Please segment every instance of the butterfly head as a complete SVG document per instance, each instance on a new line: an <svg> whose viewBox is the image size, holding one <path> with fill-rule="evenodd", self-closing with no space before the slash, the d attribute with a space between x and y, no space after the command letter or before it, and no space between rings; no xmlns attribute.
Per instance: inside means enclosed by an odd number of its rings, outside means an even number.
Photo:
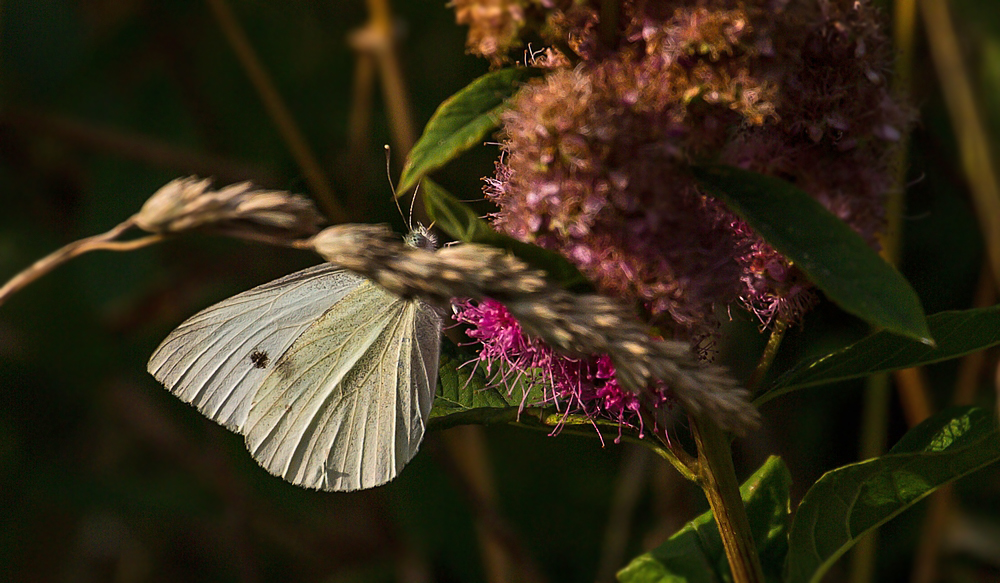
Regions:
<svg viewBox="0 0 1000 583"><path fill-rule="evenodd" d="M430 232L428 228L418 223L416 227L411 229L409 233L404 238L405 244L414 248L429 250L433 251L437 249L437 243L436 236Z"/></svg>

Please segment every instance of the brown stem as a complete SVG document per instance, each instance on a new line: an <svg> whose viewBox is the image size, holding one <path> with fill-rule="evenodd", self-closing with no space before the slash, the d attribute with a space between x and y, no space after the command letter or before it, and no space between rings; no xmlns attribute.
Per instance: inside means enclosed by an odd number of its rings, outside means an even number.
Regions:
<svg viewBox="0 0 1000 583"><path fill-rule="evenodd" d="M960 361L953 394L953 403L960 405L973 404L977 392L987 367L987 351L979 351L968 355ZM994 305L997 300L997 287L988 261L984 261L980 274L973 301L973 307L980 308Z"/></svg>
<svg viewBox="0 0 1000 583"><path fill-rule="evenodd" d="M516 580L532 583L545 583L546 579L499 510L489 470L483 455L485 448L482 442L482 428L473 426L460 426L449 429L443 436L444 445L451 455L442 457L441 461L453 476L458 487L466 499L475 519L477 533L480 540L487 580L493 583L503 583Z"/></svg>
<svg viewBox="0 0 1000 583"><path fill-rule="evenodd" d="M888 193L885 205L886 221L884 232L880 235L881 255L890 264L897 265L900 256L904 226L907 161L909 138L904 136L896 146L893 162L895 178L895 185ZM870 376L867 381L864 396L865 401L860 442L860 458L865 459L881 455L885 448L890 392L889 377L886 373ZM895 0L893 8L894 20L893 36L896 50L895 73L893 80L894 93L903 96L909 96L912 76L916 9L914 0ZM849 580L858 583L870 581L874 573L878 538L874 532L860 540L851 552ZM904 409L909 401L911 410L921 407L917 404L925 401L919 385L906 381L915 379L915 369L905 378L899 375L907 371L897 371L896 379Z"/></svg>
<svg viewBox="0 0 1000 583"><path fill-rule="evenodd" d="M153 235L131 241L112 241L131 227L134 221L130 218L107 232L72 242L37 261L26 269L20 272L0 288L0 306L12 295L71 259L87 252L98 250L129 251L155 243L163 239L162 235Z"/></svg>
<svg viewBox="0 0 1000 583"><path fill-rule="evenodd" d="M777 354L788 326L786 320L778 319L775 323L774 327L769 337L768 342L762 354L756 367L747 382L747 386L752 393L755 390L763 379L773 362Z"/></svg>
<svg viewBox="0 0 1000 583"><path fill-rule="evenodd" d="M493 523L484 516L500 516L498 508L498 498L490 464L483 426L465 425L452 428L443 433L441 437L464 487L469 489L468 498L475 506L473 510L486 579L489 583L503 583L514 580L514 569L520 556L509 552L503 536L513 536L511 529L505 528L499 533ZM516 548L520 549L522 545L518 542Z"/></svg>
<svg viewBox="0 0 1000 583"><path fill-rule="evenodd" d="M14 108L6 105L0 119L0 126L7 126L14 129L26 137L49 136L75 147L106 153L158 167L201 176L212 176L224 183L251 180L257 184L275 184L275 171L260 164L252 165L201 151L185 149L148 136L82 120L23 108Z"/></svg>
<svg viewBox="0 0 1000 583"><path fill-rule="evenodd" d="M654 433L656 439L663 447L650 443L645 443L649 448L669 462L684 478L694 482L698 482L698 460L692 456L678 443L670 440L666 431L662 433L654 431L657 425L652 413L644 407L638 412L649 432Z"/></svg>
<svg viewBox="0 0 1000 583"><path fill-rule="evenodd" d="M926 32L931 55L955 132L963 169L968 180L984 239L986 254L991 263L993 275L1000 288L1000 179L994 169L993 158L981 111L977 103L972 81L962 55L957 33L952 21L948 2L941 0L920 0L918 4Z"/></svg>
<svg viewBox="0 0 1000 583"><path fill-rule="evenodd" d="M260 61L250 42L228 4L225 0L207 0L223 32L281 135L328 218L334 223L346 222L349 216L337 200L328 179L309 146L267 71Z"/></svg>
<svg viewBox="0 0 1000 583"><path fill-rule="evenodd" d="M369 139L375 79L375 71L377 64L373 56L367 52L358 51L352 85L351 103L348 114L348 169L354 183L361 183L362 179L370 172L369 147L370 143ZM352 204L354 195L348 194L347 204Z"/></svg>
<svg viewBox="0 0 1000 583"><path fill-rule="evenodd" d="M616 572L624 562L628 540L632 530L633 516L649 477L652 455L647 449L633 446L625 448L620 470L617 477L597 570L595 580L599 582L614 581Z"/></svg>
<svg viewBox="0 0 1000 583"><path fill-rule="evenodd" d="M859 458L863 460L881 456L885 450L890 398L890 377L888 373L881 373L867 377L864 395L864 404L862 408L861 432L859 440ZM874 573L878 538L876 532L872 532L860 539L852 550L849 569L849 581L856 583L871 581Z"/></svg>
<svg viewBox="0 0 1000 583"><path fill-rule="evenodd" d="M734 583L763 583L764 577L736 477L732 459L729 437L709 418L690 416L691 429L698 448L699 483L706 495L726 553Z"/></svg>
<svg viewBox="0 0 1000 583"><path fill-rule="evenodd" d="M349 41L352 47L359 55L355 77L354 100L352 107L358 114L356 122L352 110L352 149L368 145L358 132L364 129L361 125L362 120L367 126L370 110L370 97L374 71L378 72L390 126L392 146L403 161L417 139L417 130L411 112L410 100L397 54L392 13L389 0L366 0L370 18L364 26L350 35ZM418 205L413 210L417 221L425 225L430 221L422 205Z"/></svg>
<svg viewBox="0 0 1000 583"><path fill-rule="evenodd" d="M371 15L370 25L380 38L382 42L376 44L374 54L378 61L384 97L388 111L394 144L401 154L407 154L415 141L415 125L412 119L408 95L395 49L392 16L389 0L368 0L367 4Z"/></svg>

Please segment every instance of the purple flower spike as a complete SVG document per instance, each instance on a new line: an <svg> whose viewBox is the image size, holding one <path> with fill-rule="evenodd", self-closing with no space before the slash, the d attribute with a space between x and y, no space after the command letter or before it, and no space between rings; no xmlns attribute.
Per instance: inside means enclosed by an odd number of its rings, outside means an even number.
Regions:
<svg viewBox="0 0 1000 583"><path fill-rule="evenodd" d="M621 388L615 379L615 370L608 355L599 355L583 360L570 358L555 352L543 342L526 337L519 324L501 303L491 300L476 302L466 300L455 302L454 320L469 325L467 335L479 344L479 360L486 364L487 373L495 375L492 382L503 385L512 391L517 379L527 379L528 385L539 384L545 389L542 403L527 403L527 405L549 405L567 414L578 413L593 419L607 419L615 421L624 426L643 428L639 413L640 397ZM665 391L661 389L657 397L658 403L666 400Z"/></svg>

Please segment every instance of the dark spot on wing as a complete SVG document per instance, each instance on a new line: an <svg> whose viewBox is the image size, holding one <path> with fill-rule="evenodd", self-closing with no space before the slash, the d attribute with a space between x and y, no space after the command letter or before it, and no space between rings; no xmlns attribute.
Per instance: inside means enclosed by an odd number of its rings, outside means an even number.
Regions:
<svg viewBox="0 0 1000 583"><path fill-rule="evenodd" d="M270 361L270 359L267 353L259 350L255 350L250 354L250 359L253 364L254 368L262 369L267 367Z"/></svg>

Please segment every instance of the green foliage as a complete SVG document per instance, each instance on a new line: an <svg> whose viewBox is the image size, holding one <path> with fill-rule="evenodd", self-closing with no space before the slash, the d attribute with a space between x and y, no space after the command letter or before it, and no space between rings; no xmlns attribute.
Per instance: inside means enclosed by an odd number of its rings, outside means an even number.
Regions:
<svg viewBox="0 0 1000 583"><path fill-rule="evenodd" d="M520 401L512 398L513 393L502 386L490 384L482 369L484 365L461 353L452 343L445 341L442 345L442 353L438 384L429 424L429 429L440 429L463 424L484 424L509 422L516 419Z"/></svg>
<svg viewBox="0 0 1000 583"><path fill-rule="evenodd" d="M515 93L523 82L540 75L543 71L531 68L514 67L497 70L480 77L441 103L425 127L423 133L408 155L397 190L403 192L413 187L428 174L443 166L468 149L481 143L499 125L499 116L506 108L506 100Z"/></svg>
<svg viewBox="0 0 1000 583"><path fill-rule="evenodd" d="M787 583L818 582L837 559L857 542L858 538L891 519L941 486L956 480L1000 459L1000 432L993 412L975 408L963 407L944 411L912 429L885 456L845 466L828 472L811 487L798 507L789 534L789 551L785 579Z"/></svg>
<svg viewBox="0 0 1000 583"><path fill-rule="evenodd" d="M732 581L727 560L712 513L707 512L690 522L665 542L652 551L637 557L617 574L621 583L715 583ZM789 495L791 476L781 459L772 456L741 486L740 491L753 531L753 537L762 560L768 581L780 581L780 566L788 549Z"/></svg>
<svg viewBox="0 0 1000 583"><path fill-rule="evenodd" d="M959 357L1000 344L1000 305L986 308L938 313L928 318L928 328L938 343L933 347L883 331L875 333L846 347L816 359L801 362L774 381L755 402L759 405L785 393L812 386L867 376L873 374L925 365Z"/></svg>
<svg viewBox="0 0 1000 583"><path fill-rule="evenodd" d="M857 233L807 194L785 181L732 167L712 166L692 169L699 183L709 193L718 198L748 223L762 238L796 265L829 298L846 311L874 325L928 344L933 344L918 297L909 284L895 269L880 258Z"/></svg>

